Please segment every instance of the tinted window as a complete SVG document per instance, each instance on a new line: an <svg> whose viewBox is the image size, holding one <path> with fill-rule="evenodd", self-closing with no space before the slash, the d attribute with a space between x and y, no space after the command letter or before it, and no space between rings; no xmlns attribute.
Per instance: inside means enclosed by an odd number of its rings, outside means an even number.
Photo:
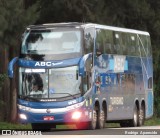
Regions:
<svg viewBox="0 0 160 138"><path fill-rule="evenodd" d="M121 47L122 45L122 37L121 32L114 32L114 53L117 54L122 54L123 52Z"/></svg>
<svg viewBox="0 0 160 138"><path fill-rule="evenodd" d="M97 29L96 34L97 32L96 37L96 45L99 50L102 50L100 51L104 54L114 54L115 52L114 53L113 38L113 31L107 30Z"/></svg>
<svg viewBox="0 0 160 138"><path fill-rule="evenodd" d="M109 54L113 54L114 53L113 40L113 31L107 30L105 30L105 34L104 45L104 53Z"/></svg>
<svg viewBox="0 0 160 138"><path fill-rule="evenodd" d="M121 47L122 53L123 55L127 55L128 53L127 54L128 50L128 34L126 33L122 33L121 36L122 40Z"/></svg>
<svg viewBox="0 0 160 138"><path fill-rule="evenodd" d="M57 55L60 54L64 54L81 53L81 34L80 30L69 29L63 30L56 29L54 30L33 30L25 34L25 36L23 40L22 45L21 53L24 54L35 54L39 55L46 54L53 54Z"/></svg>
<svg viewBox="0 0 160 138"><path fill-rule="evenodd" d="M148 89L152 89L152 78L151 76L148 80Z"/></svg>
<svg viewBox="0 0 160 138"><path fill-rule="evenodd" d="M151 45L150 36L147 36L147 44L148 48L147 51L147 55L150 56L152 55L152 50Z"/></svg>
<svg viewBox="0 0 160 138"><path fill-rule="evenodd" d="M85 39L85 44L84 53L87 54L88 53L92 53L93 52L94 42L94 29L92 28L88 29L87 30L86 28L84 37Z"/></svg>
<svg viewBox="0 0 160 138"><path fill-rule="evenodd" d="M139 40L140 52L142 57L146 57L147 55L148 47L147 40L147 36L143 35L139 35Z"/></svg>
<svg viewBox="0 0 160 138"><path fill-rule="evenodd" d="M128 55L136 56L139 55L138 43L137 36L138 35L134 34L128 33L127 37L128 45Z"/></svg>
<svg viewBox="0 0 160 138"><path fill-rule="evenodd" d="M102 53L109 54L129 55L132 56L140 56L140 55L144 57L145 55L150 56L151 54L151 46L150 37L145 35L138 35L134 33L121 32L109 30L99 29L97 29L96 32L96 46Z"/></svg>
<svg viewBox="0 0 160 138"><path fill-rule="evenodd" d="M97 29L96 32L96 50L97 48L100 52L101 50L102 55L104 52L104 48L105 34L105 30Z"/></svg>

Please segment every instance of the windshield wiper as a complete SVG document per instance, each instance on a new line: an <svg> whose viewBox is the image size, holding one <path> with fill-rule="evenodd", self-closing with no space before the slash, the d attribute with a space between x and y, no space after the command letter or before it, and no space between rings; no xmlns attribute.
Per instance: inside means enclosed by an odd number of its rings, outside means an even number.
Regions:
<svg viewBox="0 0 160 138"><path fill-rule="evenodd" d="M23 100L30 99L35 101L39 101L40 100L34 97L31 97L35 95L29 95L23 96L25 95L20 95L20 96Z"/></svg>
<svg viewBox="0 0 160 138"><path fill-rule="evenodd" d="M67 94L75 99L77 98L75 95L81 94L79 93L73 95L69 93L52 93L55 94Z"/></svg>
<svg viewBox="0 0 160 138"><path fill-rule="evenodd" d="M34 54L37 53L37 50L28 50L29 55L30 54Z"/></svg>

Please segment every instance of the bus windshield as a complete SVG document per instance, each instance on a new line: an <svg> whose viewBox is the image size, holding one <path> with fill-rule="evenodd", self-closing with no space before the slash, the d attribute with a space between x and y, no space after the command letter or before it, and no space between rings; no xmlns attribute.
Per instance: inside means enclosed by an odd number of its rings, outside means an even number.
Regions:
<svg viewBox="0 0 160 138"><path fill-rule="evenodd" d="M80 86L81 82L81 78L79 77L77 77L77 72L78 68L77 66L74 66L70 67L61 68L53 69L38 69L20 68L19 72L20 74L20 80L21 80L19 85L20 91L19 95L23 97L27 96L27 97L39 98L43 99L44 98L58 98L65 97L69 96L73 98L73 96L81 93Z"/></svg>
<svg viewBox="0 0 160 138"><path fill-rule="evenodd" d="M21 54L31 54L44 55L51 54L55 55L64 54L81 53L81 31L77 29L55 29L50 30L46 29L48 30L33 30L29 31L24 34L24 38L22 43Z"/></svg>

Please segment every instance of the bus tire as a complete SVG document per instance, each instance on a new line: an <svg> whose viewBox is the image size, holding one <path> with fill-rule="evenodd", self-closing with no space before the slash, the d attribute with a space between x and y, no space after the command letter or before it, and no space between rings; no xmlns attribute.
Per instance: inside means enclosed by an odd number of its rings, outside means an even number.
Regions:
<svg viewBox="0 0 160 138"><path fill-rule="evenodd" d="M133 119L129 121L129 126L132 127L136 127L138 124L138 110L136 105L135 104L134 110Z"/></svg>
<svg viewBox="0 0 160 138"><path fill-rule="evenodd" d="M144 125L145 115L145 109L144 105L141 105L140 110L138 112L138 126L140 126Z"/></svg>
<svg viewBox="0 0 160 138"><path fill-rule="evenodd" d="M104 108L104 106L101 111L99 109L98 111L97 115L98 114L97 127L99 129L101 129L105 127L106 117L106 112Z"/></svg>
<svg viewBox="0 0 160 138"><path fill-rule="evenodd" d="M92 119L89 123L88 125L88 129L92 130L96 129L97 125L98 116L97 112L98 113L95 107L92 112Z"/></svg>

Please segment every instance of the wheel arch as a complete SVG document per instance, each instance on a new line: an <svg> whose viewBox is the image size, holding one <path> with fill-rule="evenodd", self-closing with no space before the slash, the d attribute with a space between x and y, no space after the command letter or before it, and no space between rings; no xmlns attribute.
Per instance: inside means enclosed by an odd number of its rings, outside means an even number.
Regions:
<svg viewBox="0 0 160 138"><path fill-rule="evenodd" d="M96 109L97 110L100 110L100 104L98 100L96 100L94 106ZM99 109L97 109L97 108L98 108Z"/></svg>
<svg viewBox="0 0 160 138"><path fill-rule="evenodd" d="M142 99L141 103L140 107L141 105L141 109L143 106L144 110L144 114L146 118L146 104L144 99Z"/></svg>
<svg viewBox="0 0 160 138"><path fill-rule="evenodd" d="M135 99L135 104L137 108L138 111L140 108L140 103L138 99Z"/></svg>
<svg viewBox="0 0 160 138"><path fill-rule="evenodd" d="M106 111L107 109L107 104L106 100L103 100L102 103L102 109L104 107Z"/></svg>
<svg viewBox="0 0 160 138"><path fill-rule="evenodd" d="M104 108L105 114L105 118L107 121L107 104L106 100L103 100L102 104L102 108Z"/></svg>

